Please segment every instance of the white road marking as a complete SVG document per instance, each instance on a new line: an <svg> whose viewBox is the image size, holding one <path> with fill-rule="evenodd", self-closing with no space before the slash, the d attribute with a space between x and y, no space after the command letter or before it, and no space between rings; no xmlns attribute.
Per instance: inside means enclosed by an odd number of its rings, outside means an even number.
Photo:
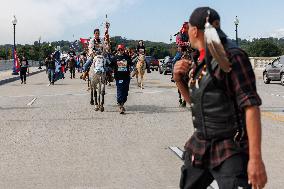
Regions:
<svg viewBox="0 0 284 189"><path fill-rule="evenodd" d="M31 106L35 101L37 98L33 98L32 101L30 101L27 105L27 106Z"/></svg>
<svg viewBox="0 0 284 189"><path fill-rule="evenodd" d="M169 147L169 149L173 151L180 159L182 159L183 153L183 152L180 148L176 147Z"/></svg>
<svg viewBox="0 0 284 189"><path fill-rule="evenodd" d="M180 159L182 159L183 153L183 151L178 147L169 147L169 149L173 151ZM211 184L211 185L206 188L208 189L219 189L217 182L214 180Z"/></svg>

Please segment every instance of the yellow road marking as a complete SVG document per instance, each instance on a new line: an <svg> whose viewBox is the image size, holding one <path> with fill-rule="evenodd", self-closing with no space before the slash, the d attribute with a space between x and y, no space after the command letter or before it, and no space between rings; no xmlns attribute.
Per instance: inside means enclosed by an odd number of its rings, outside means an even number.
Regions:
<svg viewBox="0 0 284 189"><path fill-rule="evenodd" d="M281 115L270 112L261 112L261 115L264 117L266 117L276 121L283 122L284 122L284 115Z"/></svg>

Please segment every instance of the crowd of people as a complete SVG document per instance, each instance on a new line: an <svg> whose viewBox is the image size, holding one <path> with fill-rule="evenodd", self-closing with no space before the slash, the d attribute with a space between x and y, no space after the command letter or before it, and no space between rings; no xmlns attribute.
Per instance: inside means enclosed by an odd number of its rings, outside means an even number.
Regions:
<svg viewBox="0 0 284 189"><path fill-rule="evenodd" d="M176 36L177 52L174 58L174 71L172 79L176 84L183 99L182 103L187 103L191 110L194 133L185 144L184 163L181 170L180 189L206 189L214 179L217 181L220 189L236 189L240 188L249 189L263 189L267 181L265 168L261 154L261 130L259 105L261 105L261 100L256 90L254 73L246 53L232 44L220 27L220 16L214 9L207 7L201 7L194 10L190 17L189 22L185 22ZM96 64L96 55L102 55L109 60L107 71L114 74L117 90L117 102L120 113L124 113L128 95L131 73L137 60L137 55L141 54L145 55L145 44L140 40L136 49L128 49L122 43L117 46L115 52L111 52L110 44L100 37L100 29L94 29L94 36L90 41L87 51L78 55L71 49L66 58L61 58L59 49L45 60L49 81L52 85L59 79L64 79L65 72L70 69L70 79L75 78L75 67L82 73L81 78L85 80L92 64ZM26 76L28 63L24 56L21 61L21 82L26 84Z"/></svg>

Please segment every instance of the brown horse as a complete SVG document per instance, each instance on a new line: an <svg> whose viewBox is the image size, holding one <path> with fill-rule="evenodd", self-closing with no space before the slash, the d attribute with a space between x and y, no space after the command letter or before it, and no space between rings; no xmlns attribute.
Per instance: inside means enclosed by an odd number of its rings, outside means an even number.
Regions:
<svg viewBox="0 0 284 189"><path fill-rule="evenodd" d="M138 88L139 86L142 90L144 88L143 85L144 87L143 81L146 68L146 64L145 55L141 54L140 54L138 58L138 61L136 65L136 72L135 74L136 76ZM140 83L139 80L139 76L140 78Z"/></svg>

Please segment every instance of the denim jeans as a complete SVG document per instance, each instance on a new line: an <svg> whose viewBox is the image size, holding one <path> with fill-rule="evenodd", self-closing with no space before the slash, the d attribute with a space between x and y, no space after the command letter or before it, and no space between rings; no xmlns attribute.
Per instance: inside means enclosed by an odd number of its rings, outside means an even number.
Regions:
<svg viewBox="0 0 284 189"><path fill-rule="evenodd" d="M50 82L54 82L54 77L55 69L48 69L48 78Z"/></svg>
<svg viewBox="0 0 284 189"><path fill-rule="evenodd" d="M130 80L130 76L129 78L121 80L116 79L117 93L117 103L120 104L124 104L127 100L129 88Z"/></svg>
<svg viewBox="0 0 284 189"><path fill-rule="evenodd" d="M83 71L86 72L90 67L92 63L93 58L88 58L88 60L86 62L83 66Z"/></svg>

